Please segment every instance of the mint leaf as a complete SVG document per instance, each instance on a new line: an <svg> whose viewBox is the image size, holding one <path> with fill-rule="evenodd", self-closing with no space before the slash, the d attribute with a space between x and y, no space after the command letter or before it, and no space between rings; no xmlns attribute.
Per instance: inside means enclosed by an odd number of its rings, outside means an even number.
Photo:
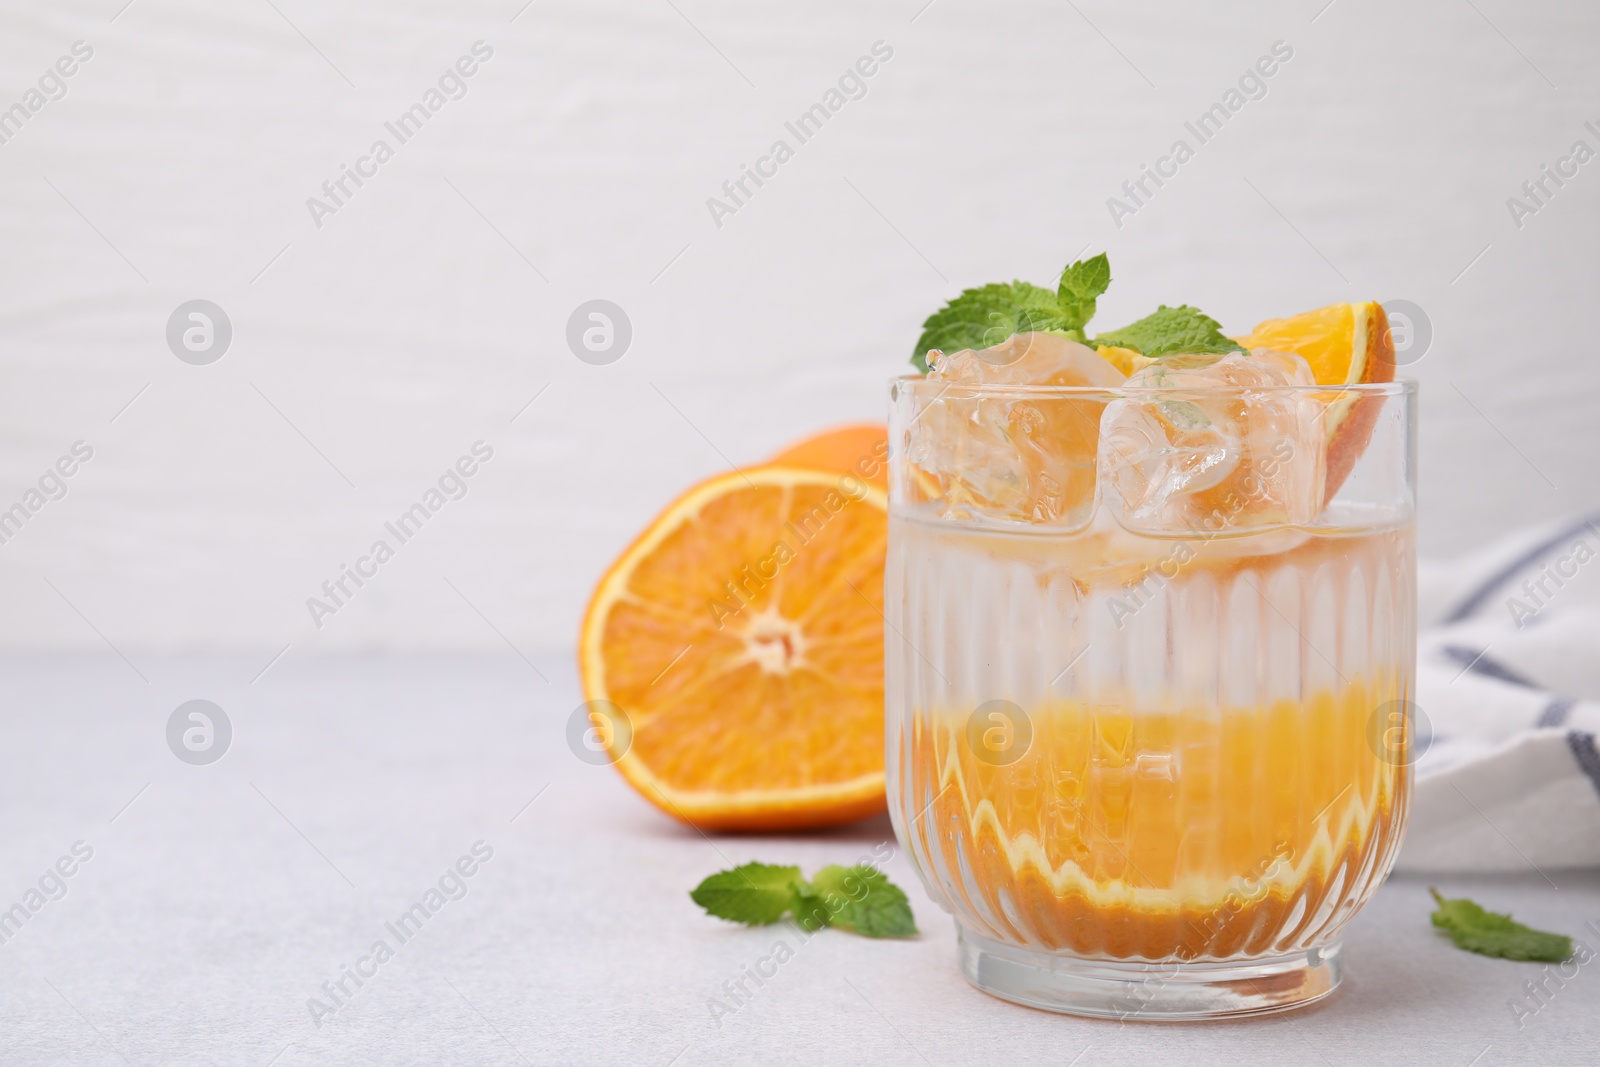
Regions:
<svg viewBox="0 0 1600 1067"><path fill-rule="evenodd" d="M779 921L790 908L794 897L793 884L800 881L799 867L751 863L711 875L702 881L690 894L692 900L714 916L727 920L752 925L764 925Z"/></svg>
<svg viewBox="0 0 1600 1067"><path fill-rule="evenodd" d="M1074 328L1062 315L1054 293L1026 282L1014 281L1008 284L998 283L965 290L926 320L911 359L921 372L927 373L926 353L931 349L951 352L967 349L983 349L1003 342L1016 333L1034 331L1068 332Z"/></svg>
<svg viewBox="0 0 1600 1067"><path fill-rule="evenodd" d="M1484 955L1522 961L1563 962L1573 954L1571 937L1535 930L1514 921L1510 915L1489 912L1468 898L1445 899L1435 890L1429 889L1439 906L1431 915L1432 924L1446 931L1458 948Z"/></svg>
<svg viewBox="0 0 1600 1067"><path fill-rule="evenodd" d="M812 933L830 924L832 917L822 894L809 883L801 880L796 882L793 888L792 908L795 921L801 928Z"/></svg>
<svg viewBox="0 0 1600 1067"><path fill-rule="evenodd" d="M1147 357L1154 358L1175 353L1225 353L1243 350L1241 345L1225 336L1217 322L1197 309L1186 305L1171 307L1161 305L1156 312L1127 326L1096 337L1090 344L1113 345L1132 349Z"/></svg>
<svg viewBox="0 0 1600 1067"><path fill-rule="evenodd" d="M918 933L906 894L872 866L824 867L810 883L802 878L798 867L752 863L711 875L690 893L691 898L713 916L750 925L767 925L790 915L806 932L832 925L869 937L908 937Z"/></svg>
<svg viewBox="0 0 1600 1067"><path fill-rule="evenodd" d="M1111 280L1108 258L1104 252L1088 259L1075 262L1063 269L1058 285L1057 302L1060 314L1068 324L1068 329L1081 331L1095 315L1097 298L1107 290Z"/></svg>
<svg viewBox="0 0 1600 1067"><path fill-rule="evenodd" d="M842 867L829 865L814 875L813 884L826 904L834 925L868 937L906 937L918 933L906 895L880 872L868 866Z"/></svg>

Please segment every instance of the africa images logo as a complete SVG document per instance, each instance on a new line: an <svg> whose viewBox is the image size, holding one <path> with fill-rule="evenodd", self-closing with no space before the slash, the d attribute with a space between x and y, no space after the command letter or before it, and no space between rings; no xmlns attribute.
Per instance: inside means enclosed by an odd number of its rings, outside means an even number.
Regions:
<svg viewBox="0 0 1600 1067"><path fill-rule="evenodd" d="M352 566L341 562L339 575L322 582L323 597L307 597L306 606L315 627L320 630L326 617L335 615L352 601L369 580L377 577L381 567L395 557L398 549L416 537L426 523L450 502L462 499L469 493L469 481L494 455L494 448L482 439L473 443L469 455L463 454L439 476L435 486L430 486L419 499L392 521L384 523L384 530L395 540L392 546L387 538L376 538L366 554L357 558Z"/></svg>
<svg viewBox="0 0 1600 1067"><path fill-rule="evenodd" d="M387 937L380 936L371 945L369 951L347 966L341 966L339 975L322 983L320 991L326 999L307 997L307 1006L313 1026L320 1028L326 1018L334 1015L351 1001L367 981L377 976L381 966L395 958L399 948L414 939L428 922L451 902L463 899L469 892L469 881L494 857L494 848L481 838L470 846L470 854L463 854L397 918L384 924Z"/></svg>
<svg viewBox="0 0 1600 1067"><path fill-rule="evenodd" d="M707 197L706 205L712 221L719 231L723 226L725 217L735 215L767 181L776 177L781 166L794 158L797 146L805 144L816 136L833 116L843 110L848 102L864 98L869 92L868 79L875 75L894 55L894 48L881 39L871 45L869 54L861 56L839 76L835 86L827 89L820 100L805 110L793 121L785 121L784 128L794 139L794 146L781 136L771 144L767 152L756 159L753 167L741 163L739 175L722 183L721 196Z"/></svg>
<svg viewBox="0 0 1600 1067"><path fill-rule="evenodd" d="M26 90L19 101L0 112L0 144L7 143L18 134L29 120L49 103L63 99L70 91L66 80L78 73L81 63L86 63L95 55L93 47L82 39L71 44L70 53L62 55L37 78L37 87Z"/></svg>
<svg viewBox="0 0 1600 1067"><path fill-rule="evenodd" d="M384 123L384 127L395 143L381 136L372 143L367 153L357 158L353 167L341 163L339 175L322 183L322 197L312 196L307 199L306 206L316 229L322 229L325 217L337 214L366 182L378 175L380 166L395 158L397 147L408 143L449 101L463 99L469 92L467 80L479 73L481 64L487 63L494 55L493 47L481 39L471 44L470 55L463 55L437 79L436 87L427 88L419 102L413 104L392 121Z"/></svg>

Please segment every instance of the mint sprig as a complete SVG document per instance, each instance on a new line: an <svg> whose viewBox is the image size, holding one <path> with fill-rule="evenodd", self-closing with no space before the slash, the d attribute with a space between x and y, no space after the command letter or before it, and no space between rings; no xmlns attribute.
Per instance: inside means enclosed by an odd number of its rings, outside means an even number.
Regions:
<svg viewBox="0 0 1600 1067"><path fill-rule="evenodd" d="M1021 332L1052 332L1089 345L1118 345L1155 359L1176 352L1221 353L1241 350L1241 346L1224 336L1218 323L1190 305L1160 306L1157 311L1127 326L1089 340L1084 330L1097 311L1097 300L1108 288L1112 277L1107 256L1103 253L1070 264L1062 270L1055 293L1021 280L966 289L925 321L911 360L922 374L929 370L925 357L932 348L947 352L992 347Z"/></svg>
<svg viewBox="0 0 1600 1067"><path fill-rule="evenodd" d="M873 938L913 936L918 932L906 894L870 865L822 867L809 882L802 878L798 867L750 863L706 877L690 894L692 900L715 917L748 925L768 925L790 915L804 929L811 932L830 925Z"/></svg>
<svg viewBox="0 0 1600 1067"><path fill-rule="evenodd" d="M1445 931L1458 948L1484 955L1514 960L1559 963L1571 957L1573 950L1572 940L1568 936L1536 930L1514 921L1510 915L1490 912L1467 898L1445 899L1435 888L1430 890L1439 907L1430 915L1433 925Z"/></svg>

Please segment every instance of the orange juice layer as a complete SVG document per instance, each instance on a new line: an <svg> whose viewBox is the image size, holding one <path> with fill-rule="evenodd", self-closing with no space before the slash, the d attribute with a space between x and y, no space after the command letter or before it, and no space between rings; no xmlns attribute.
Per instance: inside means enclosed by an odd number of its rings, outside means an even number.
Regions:
<svg viewBox="0 0 1600 1067"><path fill-rule="evenodd" d="M908 829L925 874L998 940L1104 958L1182 959L1283 953L1310 944L1345 919L1375 887L1374 873L1386 869L1411 782L1390 738L1371 736L1374 709L1406 696L1399 671L1372 679L1355 679L1302 703L1285 700L1267 707L1131 713L1112 704L1090 707L1058 703L1029 711L1033 736L1023 757L1002 767L976 757L966 714L917 714L908 734L905 769L912 797L934 797Z"/></svg>

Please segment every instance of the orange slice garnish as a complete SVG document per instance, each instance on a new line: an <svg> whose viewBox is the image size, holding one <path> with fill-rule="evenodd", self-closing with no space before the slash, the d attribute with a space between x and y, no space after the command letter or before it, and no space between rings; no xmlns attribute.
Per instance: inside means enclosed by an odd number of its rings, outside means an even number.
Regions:
<svg viewBox="0 0 1600 1067"><path fill-rule="evenodd" d="M1318 385L1342 386L1393 381L1395 372L1395 354L1387 316L1379 302L1334 304L1286 318L1265 320L1238 341L1248 349L1265 348L1298 354L1308 362ZM1325 500L1332 500L1370 440L1384 398L1332 392L1324 398L1328 406L1325 424L1328 443Z"/></svg>

